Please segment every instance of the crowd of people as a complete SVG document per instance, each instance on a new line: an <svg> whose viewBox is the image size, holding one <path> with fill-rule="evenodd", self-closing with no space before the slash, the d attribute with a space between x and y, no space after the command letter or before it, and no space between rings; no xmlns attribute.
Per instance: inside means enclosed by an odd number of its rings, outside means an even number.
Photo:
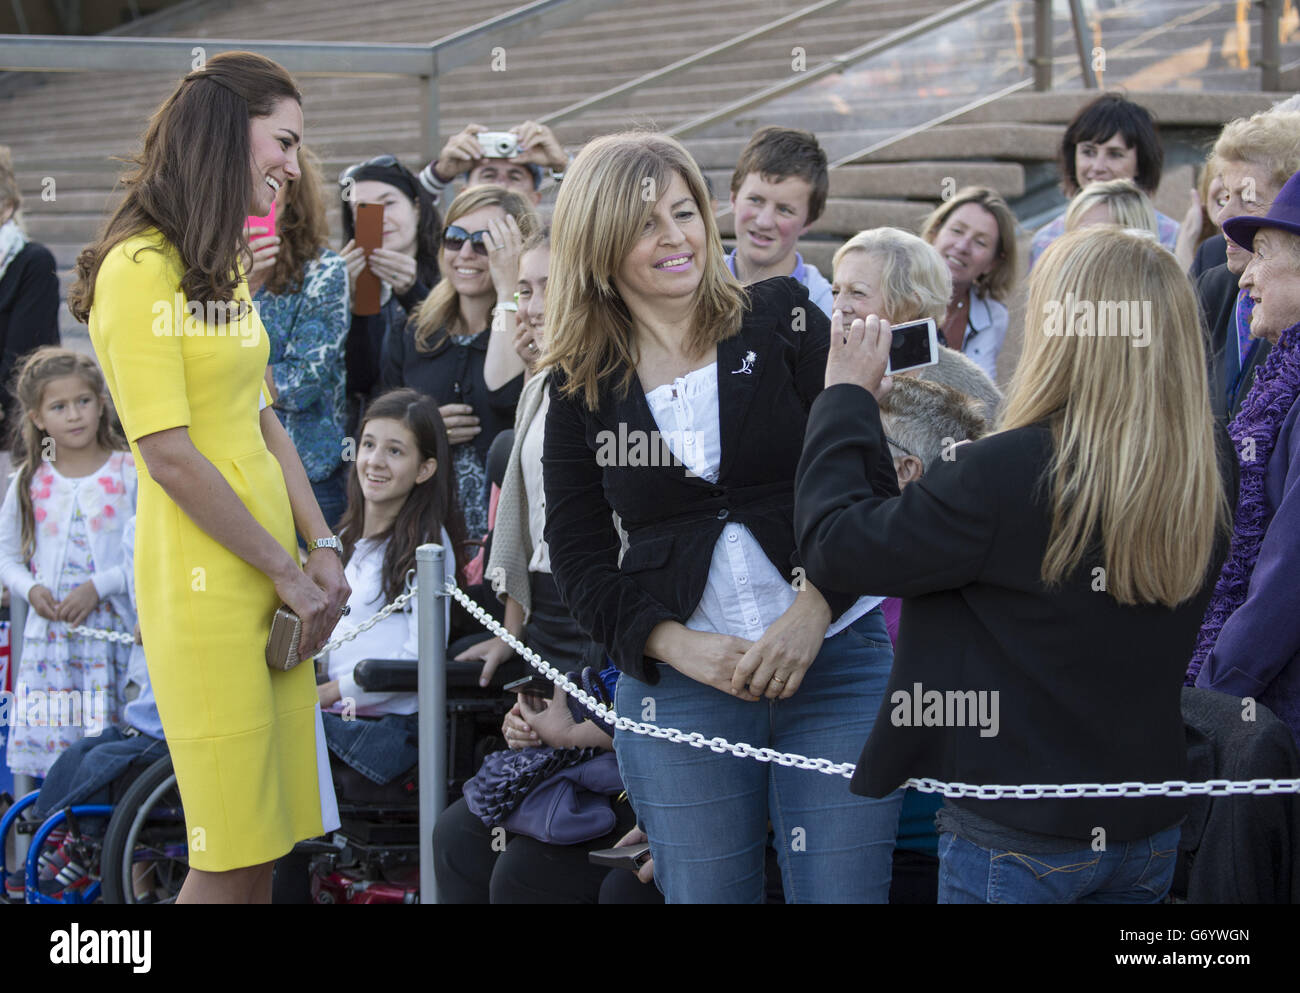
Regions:
<svg viewBox="0 0 1300 993"><path fill-rule="evenodd" d="M415 613L395 611L314 667L267 668L265 644L278 605L296 613L305 660L402 594L419 544L446 546L447 576L488 602L505 628L623 715L688 732L857 765L852 781L619 730L560 690L520 689L495 751L438 823L433 842L440 895L448 902L836 902L1160 902L1170 895L1188 803L1174 798L949 799L904 788L910 776L966 783L1164 782L1188 777L1187 727L1215 693L1243 702L1231 732L1282 727L1282 745L1251 774L1278 775L1300 763L1300 623L1290 605L1300 548L1300 113L1285 106L1225 124L1181 225L1152 207L1164 156L1151 114L1114 93L1087 103L1064 130L1059 166L1067 207L1033 236L1027 286L1018 288L1017 217L994 188L956 189L917 230L864 229L838 247L826 277L799 252L799 240L828 208L828 159L813 133L772 125L753 134L730 177L735 248L724 251L709 182L674 138L635 130L596 138L569 156L546 126L524 121L503 155L467 125L419 172L382 153L327 179L308 147L300 92L274 61L236 51L189 73L153 117L118 207L78 261L68 306L88 326L96 360L58 346L52 257L24 236L12 167L0 160L0 331L14 472L0 512L0 580L30 606L14 688L102 700L106 743L139 751L166 738L193 842L181 902L268 902L274 865L296 844L339 826L330 764L390 784L416 762L416 695L363 691L353 671L360 659L416 657ZM11 770L60 793L91 743L85 728L10 719L7 756ZM929 319L937 328L937 362L890 376L892 325ZM495 686L514 651L487 632L457 652ZM1213 857L1278 843L1241 825ZM591 851L632 850L631 872L590 863ZM80 625L136 634L137 649L77 633ZM382 207L381 243L363 238L363 205ZM330 247L328 212L342 211L343 244ZM360 279L379 281L378 305L361 305ZM1027 293L1023 328L1010 326L1016 293ZM537 208L554 193L549 227Z"/></svg>

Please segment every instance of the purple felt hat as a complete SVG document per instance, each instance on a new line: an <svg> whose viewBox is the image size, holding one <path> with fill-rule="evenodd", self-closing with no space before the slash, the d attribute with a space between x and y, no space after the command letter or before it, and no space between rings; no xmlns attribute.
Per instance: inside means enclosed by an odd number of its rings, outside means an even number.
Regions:
<svg viewBox="0 0 1300 993"><path fill-rule="evenodd" d="M1257 231L1262 228L1273 228L1300 236L1300 171L1289 178L1272 204L1267 214L1263 216L1244 215L1228 219L1222 225L1225 235L1246 250L1253 251L1253 243Z"/></svg>

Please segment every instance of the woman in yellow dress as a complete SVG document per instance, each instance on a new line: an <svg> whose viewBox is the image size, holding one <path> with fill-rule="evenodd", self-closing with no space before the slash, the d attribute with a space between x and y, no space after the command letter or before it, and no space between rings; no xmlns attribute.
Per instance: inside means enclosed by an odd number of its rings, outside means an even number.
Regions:
<svg viewBox="0 0 1300 993"><path fill-rule="evenodd" d="M281 674L266 667L264 653L271 617L282 600L302 617L302 655L313 656L329 637L350 592L300 459L271 408L264 381L269 343L241 275L245 215L268 213L277 188L298 175L297 150L303 136L301 96L284 68L260 56L238 51L215 56L186 77L150 121L136 171L125 178L126 196L99 240L80 255L69 307L88 329L140 472L135 563L140 625L162 722L177 774L187 824L190 870L177 902L269 903L273 863L299 841L322 833L316 735L316 692L310 663ZM299 565L294 526L312 547L305 569Z"/></svg>

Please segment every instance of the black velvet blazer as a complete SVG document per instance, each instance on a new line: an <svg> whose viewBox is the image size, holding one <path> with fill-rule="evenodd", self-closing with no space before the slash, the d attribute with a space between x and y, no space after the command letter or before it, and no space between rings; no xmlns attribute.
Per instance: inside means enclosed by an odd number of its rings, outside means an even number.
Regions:
<svg viewBox="0 0 1300 993"><path fill-rule="evenodd" d="M791 277L777 277L748 286L750 305L739 333L716 346L722 459L718 479L712 483L660 458L642 459L632 447L638 438L654 441L657 424L636 378L624 398L612 386L602 389L598 410L588 412L579 396L564 398L559 391L561 375L552 374L543 455L546 513L545 535L554 579L571 614L598 644L603 644L619 670L647 682L658 682L656 662L643 654L651 629L664 620L684 621L693 613L705 588L714 545L728 520L749 528L773 565L794 584L804 577L825 596L836 618L857 600L855 595L833 593L814 571L803 572L795 545L793 525L794 481L810 407L823 388L829 341L829 319L809 299L806 289ZM883 451L871 466L872 482L886 492L898 492L891 458ZM617 512L630 541L620 564L620 542L610 511ZM602 464L654 461L659 465Z"/></svg>

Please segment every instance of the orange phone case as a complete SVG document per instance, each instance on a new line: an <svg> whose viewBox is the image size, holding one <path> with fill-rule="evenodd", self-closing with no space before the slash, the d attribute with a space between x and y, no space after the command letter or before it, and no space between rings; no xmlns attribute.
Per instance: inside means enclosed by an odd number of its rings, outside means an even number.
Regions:
<svg viewBox="0 0 1300 993"><path fill-rule="evenodd" d="M357 204L355 232L357 245L367 251L382 247L383 204ZM352 310L354 314L363 315L378 314L380 306L380 279L367 266L357 277Z"/></svg>

